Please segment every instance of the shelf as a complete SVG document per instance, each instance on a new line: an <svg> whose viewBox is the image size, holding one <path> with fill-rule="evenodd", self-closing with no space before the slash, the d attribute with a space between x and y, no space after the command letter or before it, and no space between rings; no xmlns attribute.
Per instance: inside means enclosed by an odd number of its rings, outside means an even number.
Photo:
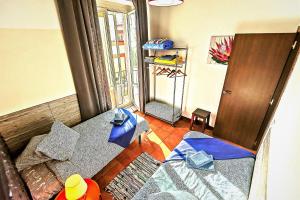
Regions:
<svg viewBox="0 0 300 200"><path fill-rule="evenodd" d="M179 48L181 47L177 48L165 49L142 49L145 50L160 51L172 51L177 50L182 51L186 51L189 49L187 48Z"/></svg>
<svg viewBox="0 0 300 200"><path fill-rule="evenodd" d="M145 63L154 65L158 65L172 67L183 67L181 66L185 65L185 62L178 64L177 65L177 66L176 65L168 64L164 64L152 62L148 62L144 61Z"/></svg>

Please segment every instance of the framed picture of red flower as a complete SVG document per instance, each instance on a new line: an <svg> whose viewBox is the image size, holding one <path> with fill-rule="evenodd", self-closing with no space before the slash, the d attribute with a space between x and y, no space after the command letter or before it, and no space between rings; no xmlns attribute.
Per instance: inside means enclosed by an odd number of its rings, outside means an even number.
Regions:
<svg viewBox="0 0 300 200"><path fill-rule="evenodd" d="M234 39L234 36L212 36L211 39L210 43L209 52L207 63L210 64L219 64L228 65L228 63L231 52Z"/></svg>

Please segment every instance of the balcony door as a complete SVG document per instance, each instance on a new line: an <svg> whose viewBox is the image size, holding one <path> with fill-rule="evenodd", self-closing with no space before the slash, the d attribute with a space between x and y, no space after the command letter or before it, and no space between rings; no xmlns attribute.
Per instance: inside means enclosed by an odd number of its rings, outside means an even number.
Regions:
<svg viewBox="0 0 300 200"><path fill-rule="evenodd" d="M128 30L128 34L129 54L129 58L131 70L131 83L132 96L133 104L137 107L139 107L139 92L138 73L138 68L137 49L137 40L136 35L137 37L136 30L135 11L131 11L133 12L128 13L127 18Z"/></svg>
<svg viewBox="0 0 300 200"><path fill-rule="evenodd" d="M99 18L105 62L110 85L110 91L113 103L115 107L124 107L134 105L138 105L138 102L136 102L138 95L138 88L136 91L137 75L137 66L136 45L136 41L135 34L136 34L134 17L134 11L128 14L119 12L115 12L104 10L99 10Z"/></svg>

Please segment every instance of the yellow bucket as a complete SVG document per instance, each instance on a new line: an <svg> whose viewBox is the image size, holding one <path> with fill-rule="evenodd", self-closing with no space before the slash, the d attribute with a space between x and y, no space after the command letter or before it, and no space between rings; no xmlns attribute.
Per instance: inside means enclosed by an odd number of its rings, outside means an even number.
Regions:
<svg viewBox="0 0 300 200"><path fill-rule="evenodd" d="M80 198L86 193L87 189L87 184L82 177L78 174L71 175L73 176L68 177L65 183L65 189L66 199L69 200L76 200Z"/></svg>

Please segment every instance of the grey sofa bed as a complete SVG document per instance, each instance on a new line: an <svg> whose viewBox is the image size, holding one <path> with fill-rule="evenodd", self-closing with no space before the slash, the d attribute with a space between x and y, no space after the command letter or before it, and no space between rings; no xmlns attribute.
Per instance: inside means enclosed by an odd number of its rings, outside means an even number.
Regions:
<svg viewBox="0 0 300 200"><path fill-rule="evenodd" d="M113 143L109 143L108 140L112 126L110 123L114 116L114 111L112 110L99 115L75 126L72 129L78 132L79 137L72 155L68 160L64 161L44 160L44 161L60 181L64 182L68 176L74 173L78 173L85 177L92 177L97 173L122 151L125 149ZM6 200L17 199L27 200L32 199L28 189L24 184L24 179L20 177L22 172L17 171L16 163L10 158L8 147L2 137L0 137L0 199ZM132 114L136 117L137 125L133 136L131 142L142 133L148 130L148 123L142 117ZM40 184L42 183L36 180L46 174L36 174L37 176L32 179L30 178L32 184ZM35 162L28 162L30 166L39 165L36 159L42 159L46 156L33 157ZM49 179L51 184L54 180L46 177L47 181ZM42 136L42 134L31 138L32 141L34 138ZM33 187L34 191L38 191L38 189ZM26 154L25 158L30 155ZM42 182L43 185L46 182Z"/></svg>
<svg viewBox="0 0 300 200"><path fill-rule="evenodd" d="M242 159L218 160L214 160L215 172L211 172L203 170L188 168L185 161L180 160L176 161L170 161L163 164L159 168L134 197L133 200L156 200L160 199L169 200L178 200L182 199L197 200L197 199L204 200L244 200L248 199L255 159L251 158L240 158ZM202 137L209 137L209 136L202 134Z"/></svg>
<svg viewBox="0 0 300 200"><path fill-rule="evenodd" d="M72 156L70 160L64 161L51 161L47 163L48 167L53 171L60 180L64 182L67 177L75 173L79 173L84 177L92 177L111 161L114 158L124 150L124 148L116 144L108 142L108 139L113 125L109 123L114 118L114 111L112 110L101 114L84 122L72 128L77 132L80 133L80 137L77 142L75 149ZM135 114L132 115L135 115L137 120L137 124L135 132L132 138L131 142L142 133L149 129L147 121L143 118Z"/></svg>

